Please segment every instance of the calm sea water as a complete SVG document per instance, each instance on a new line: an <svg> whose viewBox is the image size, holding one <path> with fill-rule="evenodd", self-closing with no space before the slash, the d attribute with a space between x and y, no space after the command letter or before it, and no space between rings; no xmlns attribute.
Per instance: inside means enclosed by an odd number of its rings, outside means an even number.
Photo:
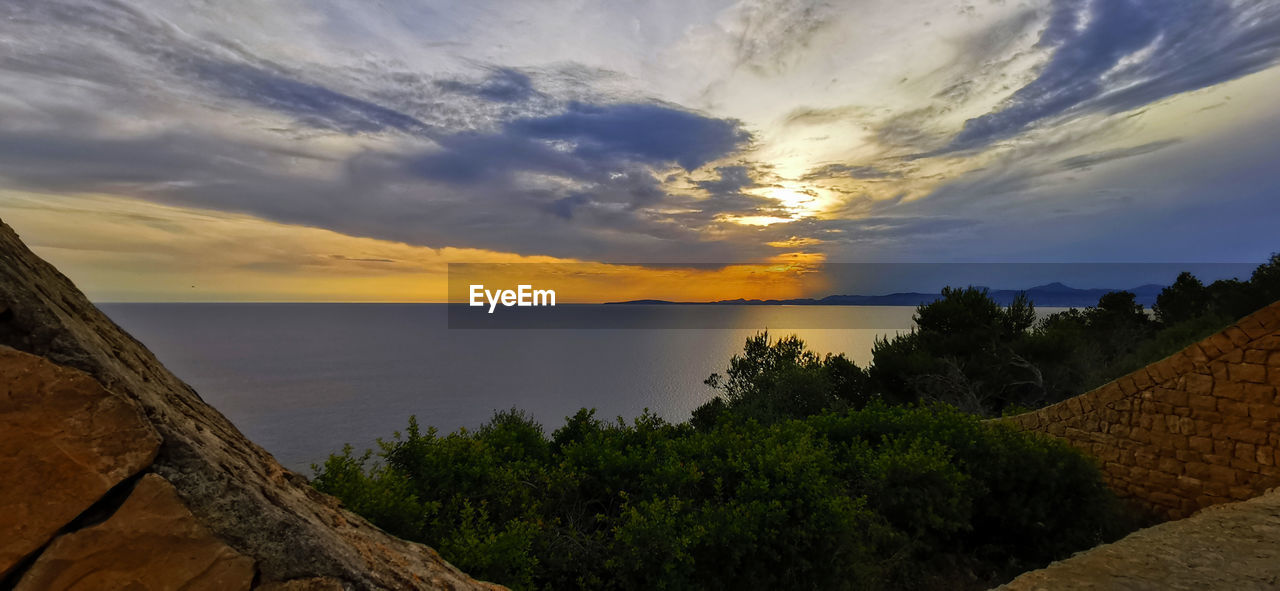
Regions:
<svg viewBox="0 0 1280 591"><path fill-rule="evenodd" d="M104 312L149 347L170 370L189 383L210 403L289 468L309 473L309 466L350 442L360 450L404 427L410 415L443 431L480 426L495 410L518 407L531 413L550 432L581 407L596 408L600 417L636 417L646 408L671 421L683 421L713 393L701 382L712 372L720 371L757 329L767 328L774 334L797 333L819 352L841 352L865 366L875 337L911 328L912 307L742 306L721 307L657 306L645 313L657 315L735 314L731 329L449 329L444 305L346 304L102 304ZM787 326L864 326L876 328L792 329Z"/></svg>

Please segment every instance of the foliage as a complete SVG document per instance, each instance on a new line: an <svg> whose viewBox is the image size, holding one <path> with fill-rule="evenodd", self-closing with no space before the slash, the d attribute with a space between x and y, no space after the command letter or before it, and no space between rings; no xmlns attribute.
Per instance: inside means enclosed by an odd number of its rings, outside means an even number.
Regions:
<svg viewBox="0 0 1280 591"><path fill-rule="evenodd" d="M977 414L996 414L1010 404L1037 403L1043 396L1043 379L1040 369L1026 359L1022 347L1035 320L1034 306L1022 295L1007 307L1002 307L992 300L985 289L970 287L962 289L944 288L941 299L919 307L914 317L916 328L909 333L877 340L873 348L873 364L868 370L870 386L888 401L902 403L925 401L945 402Z"/></svg>
<svg viewBox="0 0 1280 591"><path fill-rule="evenodd" d="M1209 291L1200 280L1188 272L1182 272L1177 278L1174 283L1161 292L1153 309L1156 320L1164 324L1176 324L1197 318L1206 314L1209 310L1210 298Z"/></svg>
<svg viewBox="0 0 1280 591"><path fill-rule="evenodd" d="M353 457L350 447L316 468L315 485L388 531L435 546L444 557L475 576L523 589L728 589L821 588L844 589L979 587L1116 535L1119 512L1091 462L1062 444L985 423L945 406L903 408L874 403L861 410L829 412L766 424L756 421L723 421L704 429L666 422L648 413L632 421L603 421L583 409L547 438L529 417L514 411L499 413L482 429L442 435L411 420L406 433L382 445L376 462L369 454Z"/></svg>
<svg viewBox="0 0 1280 591"><path fill-rule="evenodd" d="M1255 310L1280 299L1280 255L1275 255L1255 270L1248 281L1218 280L1207 286L1190 273L1183 273L1160 294L1150 316L1128 291L1104 294L1095 307L1057 312L1037 321L1033 307L1024 298L1002 308L981 288L944 289L940 300L920 306L914 317L916 328L908 333L878 340L873 348L873 362L865 371L864 392L844 395L857 400L879 399L901 404L923 401L945 402L966 411L989 416L1000 416L1012 408L1036 408L1083 392L1171 354Z"/></svg>
<svg viewBox="0 0 1280 591"><path fill-rule="evenodd" d="M840 410L861 408L869 402L866 373L843 355L828 355L821 357L806 348L804 342L793 335L772 342L765 331L747 339L743 354L733 356L725 374L712 374L704 383L720 392L714 401L694 412L693 424L701 428L709 427L725 415L748 417L768 423L816 414L825 410Z"/></svg>

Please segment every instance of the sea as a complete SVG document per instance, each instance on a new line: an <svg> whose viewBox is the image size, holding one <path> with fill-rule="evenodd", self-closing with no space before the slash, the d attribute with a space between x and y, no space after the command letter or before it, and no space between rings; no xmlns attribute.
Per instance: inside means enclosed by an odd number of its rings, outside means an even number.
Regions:
<svg viewBox="0 0 1280 591"><path fill-rule="evenodd" d="M676 423L715 394L703 382L712 372L722 372L750 335L766 328L773 335L796 334L818 353L843 353L862 366L869 362L874 339L911 329L914 308L879 306L584 306L557 312L590 320L561 324L579 328L507 325L491 328L451 328L446 304L229 304L117 303L99 305L106 314L146 345L167 367L288 468L310 475L312 466L349 443L361 452L406 426L410 416L443 432L480 427L498 410L518 408L534 416L548 434L581 408L595 408L599 417L631 419L647 410Z"/></svg>

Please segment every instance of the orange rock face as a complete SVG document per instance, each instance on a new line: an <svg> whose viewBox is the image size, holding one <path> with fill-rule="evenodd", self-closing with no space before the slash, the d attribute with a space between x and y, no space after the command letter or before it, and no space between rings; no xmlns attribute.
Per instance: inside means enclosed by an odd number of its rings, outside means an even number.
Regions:
<svg viewBox="0 0 1280 591"><path fill-rule="evenodd" d="M7 347L0 347L0 556L0 577L12 569L18 562L47 543L61 529L97 501L114 486L148 466L154 460L161 440L134 403L105 389L86 374Z"/></svg>
<svg viewBox="0 0 1280 591"><path fill-rule="evenodd" d="M154 473L143 476L120 508L104 522L58 537L40 556L18 583L16 591L43 591L107 589L131 589L139 591L156 591L180 589L191 591L233 591L250 589L255 573L254 561L232 549L209 532L186 507L171 484Z"/></svg>
<svg viewBox="0 0 1280 591"><path fill-rule="evenodd" d="M271 582L262 584L256 587L254 591L344 591L344 587L340 581L326 577L315 577L317 578L298 579L281 582Z"/></svg>

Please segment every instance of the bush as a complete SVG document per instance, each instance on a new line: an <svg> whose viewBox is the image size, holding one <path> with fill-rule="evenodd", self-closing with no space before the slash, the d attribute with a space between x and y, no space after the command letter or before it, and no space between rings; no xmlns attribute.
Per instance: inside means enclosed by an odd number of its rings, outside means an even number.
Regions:
<svg viewBox="0 0 1280 591"><path fill-rule="evenodd" d="M841 354L821 357L807 348L802 340L792 335L773 341L766 330L747 339L743 354L733 356L724 375L714 373L703 382L718 391L718 396L694 412L693 423L700 428L707 428L728 415L770 423L791 418L799 418L829 410L857 409L865 406L870 400L865 372Z"/></svg>
<svg viewBox="0 0 1280 591"><path fill-rule="evenodd" d="M1117 535L1120 514L1092 463L1062 444L987 423L948 407L891 407L874 402L865 408L766 422L737 418L699 429L687 424L671 424L647 413L631 422L602 420L583 409L549 437L530 418L512 410L501 413L480 429L441 436L432 428L423 433L413 419L405 433L382 445L375 462L372 455L353 456L349 448L316 468L315 484L386 530L435 546L444 557L472 575L522 589L753 589L796 588L872 589L980 587Z"/></svg>
<svg viewBox="0 0 1280 591"><path fill-rule="evenodd" d="M874 363L867 371L871 388L885 400L896 403L943 402L974 413L997 417L1007 405L1041 402L1045 397L1044 384L1039 369L1026 359L1022 347L1035 320L1034 306L1022 295L1006 307L1002 307L989 297L986 289L970 287L962 289L943 288L940 300L919 306L913 318L917 326L911 332L876 341L872 351Z"/></svg>
<svg viewBox="0 0 1280 591"><path fill-rule="evenodd" d="M870 481L885 489L884 498L922 497L933 501L915 503L919 511L930 511L932 515L913 518L914 523L933 523L934 527L922 529L927 550L940 553L962 548L966 557L979 560L992 574L1017 572L1118 535L1130 527L1117 500L1101 480L1095 463L1060 441L1036 434L1018 432L1003 424L987 423L943 404L915 409L874 405L861 412L815 417L809 421L831 443L849 445L871 442L886 462L913 446L927 446L910 454L916 467L928 464L920 452L931 449L932 456L958 472L944 487L942 480L931 485L883 472ZM934 478L942 478L944 467L937 466ZM911 531L905 522L898 522L897 529Z"/></svg>

